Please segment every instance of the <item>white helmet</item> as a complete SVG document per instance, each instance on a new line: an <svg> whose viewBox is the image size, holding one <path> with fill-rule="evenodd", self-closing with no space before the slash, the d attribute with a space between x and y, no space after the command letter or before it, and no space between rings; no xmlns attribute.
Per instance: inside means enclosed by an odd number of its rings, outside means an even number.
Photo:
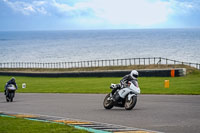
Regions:
<svg viewBox="0 0 200 133"><path fill-rule="evenodd" d="M130 74L132 78L137 78L139 74L138 71L134 70L132 70Z"/></svg>

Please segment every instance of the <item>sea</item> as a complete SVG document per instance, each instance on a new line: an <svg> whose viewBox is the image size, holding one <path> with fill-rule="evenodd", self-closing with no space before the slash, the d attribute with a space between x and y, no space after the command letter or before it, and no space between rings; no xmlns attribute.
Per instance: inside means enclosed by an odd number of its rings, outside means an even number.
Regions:
<svg viewBox="0 0 200 133"><path fill-rule="evenodd" d="M0 63L7 62L52 62L64 62L87 61L93 60L116 59L134 58L138 58L161 57L181 61L195 63L200 63L200 29L131 29L127 30L76 30L54 31L0 31Z"/></svg>

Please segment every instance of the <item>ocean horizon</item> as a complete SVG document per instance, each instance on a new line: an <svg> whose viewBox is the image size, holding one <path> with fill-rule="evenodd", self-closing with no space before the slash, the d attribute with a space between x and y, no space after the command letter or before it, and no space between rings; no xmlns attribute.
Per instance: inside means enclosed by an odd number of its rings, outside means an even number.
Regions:
<svg viewBox="0 0 200 133"><path fill-rule="evenodd" d="M137 58L160 57L172 59L185 62L200 63L200 57L199 53L200 47L200 29L126 29L124 30L78 30L46 31L0 31L0 62L63 62L95 60L110 59Z"/></svg>

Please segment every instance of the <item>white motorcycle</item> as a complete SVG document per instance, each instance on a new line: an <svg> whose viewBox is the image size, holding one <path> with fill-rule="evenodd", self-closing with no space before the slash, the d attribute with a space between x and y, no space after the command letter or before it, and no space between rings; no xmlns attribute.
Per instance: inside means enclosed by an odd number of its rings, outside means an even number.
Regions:
<svg viewBox="0 0 200 133"><path fill-rule="evenodd" d="M125 88L120 89L122 88L117 89L113 95L113 97L111 93L107 94L107 95L104 100L103 104L105 109L110 109L114 107L112 106L121 107L125 107L126 110L130 110L134 108L137 102L137 95L140 94L140 88L135 85L131 82L129 81ZM116 84L111 84L111 87L109 88L113 89L113 86L116 86Z"/></svg>
<svg viewBox="0 0 200 133"><path fill-rule="evenodd" d="M7 87L6 94L6 101L9 102L13 102L13 97L14 99L16 89L14 85L13 84L9 84Z"/></svg>

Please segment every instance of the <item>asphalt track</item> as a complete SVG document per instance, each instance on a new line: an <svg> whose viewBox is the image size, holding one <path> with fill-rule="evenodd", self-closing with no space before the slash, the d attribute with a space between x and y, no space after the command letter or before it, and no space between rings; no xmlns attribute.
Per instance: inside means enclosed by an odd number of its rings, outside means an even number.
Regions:
<svg viewBox="0 0 200 133"><path fill-rule="evenodd" d="M131 111L127 111L122 108L114 108L110 110L105 110L102 104L105 94L51 94L29 93L17 93L13 103L7 103L3 94L4 93L0 93L0 111L7 112L25 113L34 114L53 116L62 117L92 121L119 125L156 131L170 133L186 133L191 132L195 133L200 132L200 95L139 95L137 104L135 108Z"/></svg>

